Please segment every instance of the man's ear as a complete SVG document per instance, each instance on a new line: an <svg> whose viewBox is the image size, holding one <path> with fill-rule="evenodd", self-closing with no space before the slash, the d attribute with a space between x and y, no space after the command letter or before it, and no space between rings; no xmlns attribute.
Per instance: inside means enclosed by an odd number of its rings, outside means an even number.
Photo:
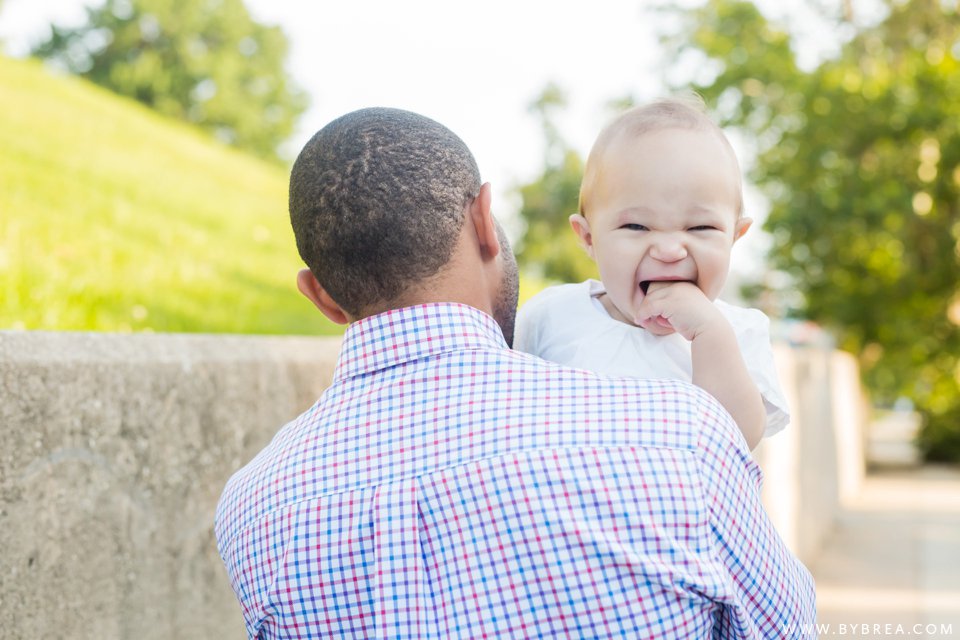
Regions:
<svg viewBox="0 0 960 640"><path fill-rule="evenodd" d="M338 324L349 324L352 320L348 314L333 300L309 269L303 269L298 272L297 279L297 285L300 292L307 298L330 320Z"/></svg>
<svg viewBox="0 0 960 640"><path fill-rule="evenodd" d="M488 181L482 185L478 194L468 207L468 220L473 224L481 250L486 258L495 258L500 252L499 237L497 233L496 222L492 214L492 188Z"/></svg>
<svg viewBox="0 0 960 640"><path fill-rule="evenodd" d="M587 219L582 215L578 213L568 217L572 229L576 233L580 245L584 249L591 259L595 259L591 232Z"/></svg>
<svg viewBox="0 0 960 640"><path fill-rule="evenodd" d="M735 228L734 237L734 241L739 240L747 231L751 226L754 221L750 218L746 217L742 217L738 219Z"/></svg>

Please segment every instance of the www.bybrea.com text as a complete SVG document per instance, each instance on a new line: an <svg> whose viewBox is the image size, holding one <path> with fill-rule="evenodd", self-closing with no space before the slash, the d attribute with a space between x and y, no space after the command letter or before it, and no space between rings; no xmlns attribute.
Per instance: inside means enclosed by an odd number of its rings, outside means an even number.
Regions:
<svg viewBox="0 0 960 640"><path fill-rule="evenodd" d="M884 636L893 638L900 637L916 637L920 638L953 637L953 624L935 624L931 623L923 624L869 623L817 623L785 627L785 637L792 638L810 638L835 636L856 637L871 637Z"/></svg>

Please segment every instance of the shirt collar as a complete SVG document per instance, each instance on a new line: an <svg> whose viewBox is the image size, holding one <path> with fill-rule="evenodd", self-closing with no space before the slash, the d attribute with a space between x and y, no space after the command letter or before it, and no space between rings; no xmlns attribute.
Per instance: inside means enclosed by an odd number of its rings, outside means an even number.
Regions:
<svg viewBox="0 0 960 640"><path fill-rule="evenodd" d="M340 380L446 352L479 349L508 349L499 326L492 317L470 306L457 303L433 303L392 310L362 319L351 324L345 333L339 358L333 380Z"/></svg>

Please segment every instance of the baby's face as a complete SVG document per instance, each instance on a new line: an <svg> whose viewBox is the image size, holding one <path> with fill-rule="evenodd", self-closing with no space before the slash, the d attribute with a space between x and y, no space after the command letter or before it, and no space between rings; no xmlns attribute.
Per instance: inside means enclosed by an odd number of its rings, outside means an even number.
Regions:
<svg viewBox="0 0 960 640"><path fill-rule="evenodd" d="M713 131L665 129L614 142L604 155L598 178L587 202L588 237L581 236L589 252L596 262L610 300L625 318L632 318L651 281L689 281L697 285L711 301L718 297L727 276L733 242L749 225L749 219L738 220L740 201L740 174L731 152Z"/></svg>

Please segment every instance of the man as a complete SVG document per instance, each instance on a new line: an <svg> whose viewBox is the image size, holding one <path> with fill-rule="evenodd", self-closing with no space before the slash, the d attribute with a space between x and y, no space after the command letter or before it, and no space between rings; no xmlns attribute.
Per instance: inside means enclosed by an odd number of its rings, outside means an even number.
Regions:
<svg viewBox="0 0 960 640"><path fill-rule="evenodd" d="M313 408L283 428L268 447L229 481L217 510L217 542L252 637L452 638L461 637L773 637L815 618L811 577L777 537L759 502L760 475L734 422L713 398L686 383L620 380L556 365L509 350L517 299L517 269L506 241L491 213L491 196L466 145L449 130L423 116L392 109L364 109L339 118L322 129L303 149L291 173L290 212L300 254L309 268L298 275L298 287L329 319L348 324L333 383Z"/></svg>

